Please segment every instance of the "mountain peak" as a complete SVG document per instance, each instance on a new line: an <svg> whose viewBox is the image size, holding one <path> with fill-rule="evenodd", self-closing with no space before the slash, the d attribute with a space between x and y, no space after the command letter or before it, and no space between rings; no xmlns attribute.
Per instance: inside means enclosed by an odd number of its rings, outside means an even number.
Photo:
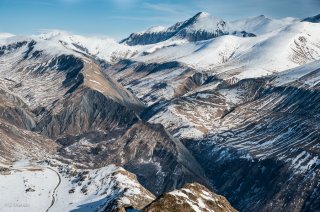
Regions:
<svg viewBox="0 0 320 212"><path fill-rule="evenodd" d="M60 36L71 36L71 34L69 32L61 30L54 29L52 30L41 30L39 34L37 35L36 36L41 39L49 40Z"/></svg>
<svg viewBox="0 0 320 212"><path fill-rule="evenodd" d="M185 39L189 41L195 41L206 40L223 35L229 34L228 29L227 23L221 19L213 16L206 12L200 12L195 15L189 19L175 24L169 27L154 27L142 32L133 33L127 38L123 39L120 43L125 43L129 45L145 45L157 43L173 38L181 39Z"/></svg>
<svg viewBox="0 0 320 212"><path fill-rule="evenodd" d="M264 20L271 20L271 19L264 15L260 15L256 17L259 19Z"/></svg>
<svg viewBox="0 0 320 212"><path fill-rule="evenodd" d="M200 12L198 13L193 17L198 18L206 18L211 16L211 14L206 12Z"/></svg>

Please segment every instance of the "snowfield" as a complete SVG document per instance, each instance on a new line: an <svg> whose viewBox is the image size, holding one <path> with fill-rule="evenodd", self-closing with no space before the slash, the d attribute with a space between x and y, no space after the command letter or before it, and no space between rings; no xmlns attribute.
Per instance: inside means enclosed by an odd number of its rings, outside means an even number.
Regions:
<svg viewBox="0 0 320 212"><path fill-rule="evenodd" d="M294 68L320 58L320 39L317 35L320 29L319 24L303 22L294 22L294 24L282 27L275 30L256 37L251 37L245 38L232 35L223 36L209 40L203 41L182 43L178 45L168 45L165 47L159 47L158 50L144 56L134 57L137 61L144 62L163 62L175 60L186 64L189 66L206 71L210 71L218 74L225 73L229 73L229 76L236 76L240 79L258 77L264 76Z"/></svg>
<svg viewBox="0 0 320 212"><path fill-rule="evenodd" d="M52 194L53 190L59 181L56 172L48 168L32 164L26 161L21 161L12 166L10 174L0 174L1 188L0 205L1 211L31 211L46 211L49 207L51 203L52 199Z"/></svg>
<svg viewBox="0 0 320 212"><path fill-rule="evenodd" d="M21 160L10 166L6 172L0 172L1 194L6 194L0 196L0 211L26 212L43 211L50 211L54 212L67 211L102 211L116 199L120 204L127 205L135 204L133 200L142 196L151 202L155 197L147 193L143 187L123 169L112 165L100 169L92 170L86 170L74 169L69 166L58 163L53 166L43 163L32 163L27 160Z"/></svg>

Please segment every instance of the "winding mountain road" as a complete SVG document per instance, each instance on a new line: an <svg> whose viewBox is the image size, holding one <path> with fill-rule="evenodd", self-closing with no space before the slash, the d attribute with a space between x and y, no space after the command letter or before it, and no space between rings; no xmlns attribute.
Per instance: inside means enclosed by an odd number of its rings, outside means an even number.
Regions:
<svg viewBox="0 0 320 212"><path fill-rule="evenodd" d="M54 189L52 193L52 200L50 205L46 210L46 212L48 212L52 207L55 203L56 201L55 194L56 196L56 191L60 185L61 183L61 178L59 173L53 169L49 167L46 167L56 173L58 177L58 183Z"/></svg>

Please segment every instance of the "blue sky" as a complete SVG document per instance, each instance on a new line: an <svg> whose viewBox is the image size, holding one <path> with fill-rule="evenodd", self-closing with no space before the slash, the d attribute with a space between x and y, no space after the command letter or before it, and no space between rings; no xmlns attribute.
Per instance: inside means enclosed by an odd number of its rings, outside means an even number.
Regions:
<svg viewBox="0 0 320 212"><path fill-rule="evenodd" d="M85 34L107 35L118 39L122 38L135 31L140 31L155 25L169 25L188 18L200 11L205 11L222 18L228 20L255 16L263 14L269 17L276 18L291 16L300 18L318 14L320 13L320 0L161 0L59 0L0 0L0 32L9 32L22 35L33 34L40 30L49 29L60 29L70 31L74 33Z"/></svg>

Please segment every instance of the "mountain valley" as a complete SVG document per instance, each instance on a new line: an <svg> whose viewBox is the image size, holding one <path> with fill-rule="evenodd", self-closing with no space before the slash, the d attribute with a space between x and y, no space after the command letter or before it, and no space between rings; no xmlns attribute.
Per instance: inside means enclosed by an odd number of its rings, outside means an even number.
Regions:
<svg viewBox="0 0 320 212"><path fill-rule="evenodd" d="M31 36L16 36L9 33L0 33L0 192L7 194L0 197L0 207L12 211L224 211L320 211L320 24L317 16L303 19L287 18L276 20L261 16L227 22L202 11L191 18L168 27L153 27L143 32L133 33L119 42L106 38L75 35L62 31L53 31Z"/></svg>

